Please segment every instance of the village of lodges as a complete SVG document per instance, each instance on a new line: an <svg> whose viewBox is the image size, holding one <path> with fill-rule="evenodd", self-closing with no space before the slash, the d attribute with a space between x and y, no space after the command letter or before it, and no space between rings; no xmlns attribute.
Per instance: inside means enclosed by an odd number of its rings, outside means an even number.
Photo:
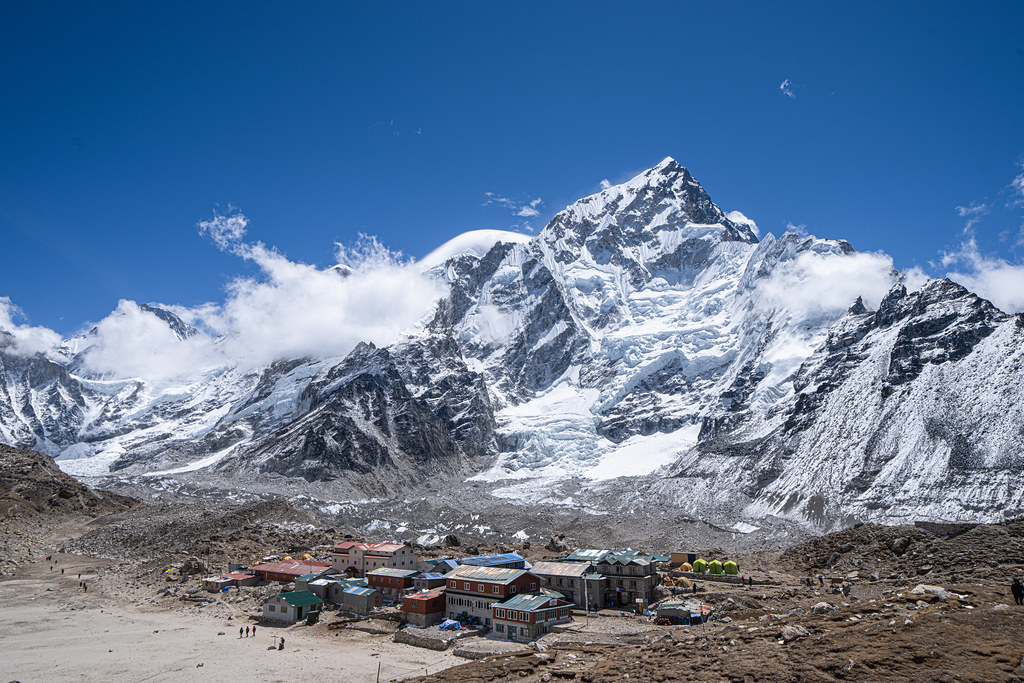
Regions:
<svg viewBox="0 0 1024 683"><path fill-rule="evenodd" d="M302 621L315 624L324 609L390 618L420 629L440 624L443 629L471 628L501 639L530 642L573 619L573 612L609 610L644 615L663 624L687 624L706 619L711 609L687 596L698 591L697 579L744 583L735 562L706 561L688 553L647 553L631 550L580 548L564 555L532 564L516 552L460 557L419 558L414 547L404 543L347 541L317 549L320 560L307 553L301 559L270 557L248 567L232 565L231 572L203 579L203 587L210 591L274 582L287 585L261 602L263 621L290 624Z"/></svg>

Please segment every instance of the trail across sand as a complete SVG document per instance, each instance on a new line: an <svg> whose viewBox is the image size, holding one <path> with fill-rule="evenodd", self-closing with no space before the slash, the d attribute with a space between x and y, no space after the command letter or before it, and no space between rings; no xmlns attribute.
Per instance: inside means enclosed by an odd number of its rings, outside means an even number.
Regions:
<svg viewBox="0 0 1024 683"><path fill-rule="evenodd" d="M106 681L116 679L130 681L232 680L289 681L311 677L359 682L376 680L379 664L381 682L435 672L463 662L452 655L393 643L385 636L376 636L356 631L328 629L326 623L311 627L276 628L259 625L257 637L239 638L238 628L253 625L252 621L137 608L113 595L100 595L91 583L87 593L79 588L78 572L88 584L104 568L105 561L62 554L51 572L49 561L25 566L19 574L0 583L0 680L39 681ZM286 640L285 650L270 649L282 635Z"/></svg>

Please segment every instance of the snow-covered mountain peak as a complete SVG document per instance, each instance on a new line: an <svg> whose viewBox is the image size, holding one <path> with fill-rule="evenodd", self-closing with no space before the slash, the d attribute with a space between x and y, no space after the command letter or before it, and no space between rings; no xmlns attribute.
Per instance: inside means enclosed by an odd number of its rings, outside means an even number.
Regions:
<svg viewBox="0 0 1024 683"><path fill-rule="evenodd" d="M198 330L184 322L180 317L170 311L155 305L145 304L140 304L139 309L143 311L154 315L161 320L166 323L179 340L183 340L199 334Z"/></svg>
<svg viewBox="0 0 1024 683"><path fill-rule="evenodd" d="M687 240L758 242L750 222L734 222L713 202L703 188L684 167L669 156L658 165L621 184L609 187L572 204L555 216L539 235L539 239L558 262L565 263L590 256L598 263L616 261L616 255L625 255L628 260L641 263L658 258Z"/></svg>
<svg viewBox="0 0 1024 683"><path fill-rule="evenodd" d="M532 236L507 230L480 229L465 232L449 240L429 253L418 262L422 269L428 270L442 264L451 258L463 255L470 255L478 258L482 257L497 243L525 244L531 241Z"/></svg>

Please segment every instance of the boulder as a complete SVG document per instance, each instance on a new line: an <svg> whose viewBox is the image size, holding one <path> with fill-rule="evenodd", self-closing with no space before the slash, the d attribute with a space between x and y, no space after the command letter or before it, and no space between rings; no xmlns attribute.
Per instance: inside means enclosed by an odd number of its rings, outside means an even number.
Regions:
<svg viewBox="0 0 1024 683"><path fill-rule="evenodd" d="M565 552L568 550L568 546L560 538L553 536L545 547L549 550L553 552Z"/></svg>
<svg viewBox="0 0 1024 683"><path fill-rule="evenodd" d="M443 538L443 545L446 547L459 547L461 544L458 538L453 534L449 534Z"/></svg>
<svg viewBox="0 0 1024 683"><path fill-rule="evenodd" d="M832 604L825 601L820 601L822 602L817 603L811 607L812 614L827 614L836 611L837 608Z"/></svg>
<svg viewBox="0 0 1024 683"><path fill-rule="evenodd" d="M204 562L197 557L193 556L184 562L179 570L181 575L202 574L207 573L207 568Z"/></svg>
<svg viewBox="0 0 1024 683"><path fill-rule="evenodd" d="M655 586L652 592L653 600L655 602L662 600L672 595L671 589L663 585L659 584L660 585Z"/></svg>
<svg viewBox="0 0 1024 683"><path fill-rule="evenodd" d="M782 627L781 632L781 637L786 643L809 636L810 634L808 630L802 626L798 625L787 625Z"/></svg>
<svg viewBox="0 0 1024 683"><path fill-rule="evenodd" d="M895 540L890 547L891 551L897 556L902 556L914 541L910 536L904 536Z"/></svg>
<svg viewBox="0 0 1024 683"><path fill-rule="evenodd" d="M952 595L950 592L939 586L920 584L910 591L912 595L931 595L943 602L947 601Z"/></svg>

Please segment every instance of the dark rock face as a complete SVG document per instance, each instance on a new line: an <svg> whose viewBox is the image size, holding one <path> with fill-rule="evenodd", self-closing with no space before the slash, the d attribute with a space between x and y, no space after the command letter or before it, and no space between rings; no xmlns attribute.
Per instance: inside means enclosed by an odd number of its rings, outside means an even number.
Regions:
<svg viewBox="0 0 1024 683"><path fill-rule="evenodd" d="M683 394L689 390L687 379L682 375L678 362L669 362L664 366L641 379L631 391L604 413L597 427L598 433L614 442L619 443L634 435L649 435L658 432L666 433L675 431L696 419L695 415L682 415L669 404L666 397Z"/></svg>
<svg viewBox="0 0 1024 683"><path fill-rule="evenodd" d="M819 350L820 361L807 364L793 381L798 397L786 425L786 431L794 433L815 419L815 411L824 401L826 395L841 386L851 371L865 361L875 344L874 340L863 341L872 331L898 327L897 335L889 353L888 369L880 388L883 399L890 396L898 386L915 380L927 364L940 364L958 361L968 355L980 341L990 335L1008 316L959 285L943 279L931 281L921 291L908 295L904 286L898 285L883 299L876 314L870 314L859 299L845 318L833 327L823 348Z"/></svg>
<svg viewBox="0 0 1024 683"><path fill-rule="evenodd" d="M184 339L192 337L198 334L198 330L184 322L180 317L173 313L164 309L146 304L142 304L138 307L143 311L150 313L156 316L166 323L179 339Z"/></svg>
<svg viewBox="0 0 1024 683"><path fill-rule="evenodd" d="M23 355L6 352L2 337L0 337L0 433L9 444L25 448L32 448L38 443L73 443L85 419L86 399L82 387L64 368L41 354Z"/></svg>
<svg viewBox="0 0 1024 683"><path fill-rule="evenodd" d="M303 392L299 408L299 419L287 426L285 433L266 438L255 450L254 459L262 463L259 470L310 480L330 480L349 473L377 480L411 478L424 473L459 470L464 464L462 459L480 455L493 430L493 415L488 426L486 400L475 396L473 378L461 377L468 385L458 385L459 376L451 377L418 396L412 394L390 351L361 343L338 365L311 381ZM449 358L453 349L442 340L417 348L421 360Z"/></svg>
<svg viewBox="0 0 1024 683"><path fill-rule="evenodd" d="M886 379L889 386L893 387L911 381L919 375L925 364L938 364L957 361L968 355L980 341L992 333L998 325L1006 321L1008 316L959 285L945 279L931 281L924 289L909 296L902 287L895 290L883 301L876 316L878 326L890 326L898 321L905 321L890 354L890 368Z"/></svg>
<svg viewBox="0 0 1024 683"><path fill-rule="evenodd" d="M123 511L141 505L137 500L92 489L63 473L49 457L35 451L0 445L0 519L13 515L25 515L82 513L92 515Z"/></svg>

